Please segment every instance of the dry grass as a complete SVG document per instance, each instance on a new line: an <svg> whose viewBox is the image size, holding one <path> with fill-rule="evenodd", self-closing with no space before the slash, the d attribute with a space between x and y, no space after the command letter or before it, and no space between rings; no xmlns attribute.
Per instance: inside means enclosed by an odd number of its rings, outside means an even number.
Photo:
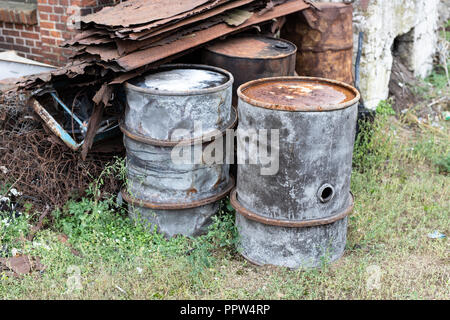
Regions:
<svg viewBox="0 0 450 320"><path fill-rule="evenodd" d="M271 266L255 267L238 255L233 247L234 231L230 212L222 211L222 217L207 236L195 240L180 237L167 241L155 234L149 234L122 217L120 208L113 205L111 198L98 202L88 197L82 201L68 203L54 218L56 224L53 228L39 231L33 243L15 241L26 232L30 218L24 215L9 227L0 226L0 246L8 244L8 253L13 246L24 253L40 257L47 270L42 274L32 274L20 278L8 277L6 273L0 273L0 298L5 299L251 299L450 299L450 262L449 257L450 213L449 174L437 169L435 161L450 154L449 123L441 120L435 130L411 121L405 116L398 119L381 115L370 131L370 139L359 142L355 150L352 189L356 200L354 212L350 215L346 252L340 260L321 269L305 270L291 270ZM69 247L57 239L59 232L66 232L72 245L82 256L75 256ZM441 239L431 239L427 235L436 229L448 237ZM78 290L72 285L78 278L80 286Z"/></svg>

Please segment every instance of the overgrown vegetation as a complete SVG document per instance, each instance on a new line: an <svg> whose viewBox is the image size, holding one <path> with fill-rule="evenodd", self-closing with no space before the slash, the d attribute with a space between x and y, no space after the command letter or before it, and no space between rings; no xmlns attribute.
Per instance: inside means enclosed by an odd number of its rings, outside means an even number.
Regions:
<svg viewBox="0 0 450 320"><path fill-rule="evenodd" d="M378 114L373 124L362 124L363 134L358 137L355 148L352 187L356 202L354 211L349 220L347 248L344 257L337 262L314 270L290 270L283 268L253 266L241 257L235 249L238 238L234 225L234 213L226 200L222 203L220 212L208 234L198 238L177 237L167 240L159 234L129 220L125 207L118 205L115 196L101 193L102 176L91 186L83 200L71 200L62 208L52 213L53 225L37 233L33 241L26 241L34 216L40 214L29 211L13 218L2 212L0 223L0 243L3 248L2 255L25 254L41 257L41 262L48 267L43 273L34 273L16 278L5 272L0 273L0 295L3 299L16 298L93 298L108 299L227 298L272 299L371 298L427 298L444 299L449 297L448 239L431 239L427 235L436 230L448 236L450 232L449 222L448 159L449 150L448 124L443 123L444 129L441 135L422 129L411 130L409 124L394 118L387 102L383 102L377 110ZM120 177L123 173L123 160L118 160L115 164L106 168L105 174ZM67 235L67 242L62 240L61 234Z"/></svg>
<svg viewBox="0 0 450 320"><path fill-rule="evenodd" d="M0 211L0 258L16 255L27 255L41 258L47 270L17 277L0 267L0 298L5 299L173 299L376 299L449 299L450 262L448 252L450 229L449 187L450 153L449 124L442 117L429 115L447 111L441 97L448 98L449 88L444 68L438 66L417 92L428 101L402 114L395 114L390 100L382 101L377 108L375 122L360 123L361 132L355 143L351 186L355 199L355 208L349 219L348 234L345 255L338 261L329 265L325 260L322 268L307 270L291 270L269 266L256 267L241 257L236 249L239 239L234 223L234 212L227 199L223 201L208 234L197 238L177 237L168 240L154 230L150 230L130 220L125 206L117 203L116 195L104 192L103 183L109 179L125 181L125 162L120 158L106 167L90 186L83 197L74 197L43 220L43 226L30 242L27 238L42 212L38 212L27 202L19 211ZM12 188L14 181L1 181L0 196L5 194ZM437 239L428 236L436 231L447 236ZM444 110L434 108L442 103Z"/></svg>

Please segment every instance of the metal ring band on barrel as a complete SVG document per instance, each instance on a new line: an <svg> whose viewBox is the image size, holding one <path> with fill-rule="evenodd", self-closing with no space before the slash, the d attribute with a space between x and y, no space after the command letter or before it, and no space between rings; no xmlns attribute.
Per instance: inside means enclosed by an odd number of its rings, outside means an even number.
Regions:
<svg viewBox="0 0 450 320"><path fill-rule="evenodd" d="M174 141L170 140L165 140L153 139L145 136L130 132L125 126L123 122L120 123L120 130L129 138L136 141L152 145L159 146L169 147L185 145L192 145L197 144L208 143L225 134L226 130L232 129L236 126L238 118L238 114L236 108L232 106L231 117L229 124L220 130L220 134L209 134L199 137L193 139L177 140Z"/></svg>
<svg viewBox="0 0 450 320"><path fill-rule="evenodd" d="M297 221L283 220L263 217L242 206L237 199L237 192L236 188L232 190L230 197L230 202L234 209L240 214L245 217L249 219L263 224L276 226L283 227L294 227L298 228L305 227L310 227L324 225L333 223L344 218L351 213L354 207L354 198L352 193L350 191L351 199L351 203L349 207L343 211L334 215L328 217L316 219L310 219L301 221Z"/></svg>
<svg viewBox="0 0 450 320"><path fill-rule="evenodd" d="M144 207L150 209L169 210L194 208L212 203L222 199L223 198L228 195L235 185L235 181L234 177L230 175L230 179L229 183L226 188L219 193L213 196L203 199L188 203L160 203L137 199L128 194L126 190L122 189L121 194L123 198L127 203L141 207Z"/></svg>
<svg viewBox="0 0 450 320"><path fill-rule="evenodd" d="M232 74L226 70L217 67L198 64L166 64L159 67L158 68L159 71L166 70L181 68L192 68L204 70L213 71L226 75L228 77L228 81L221 85L212 88L193 90L171 90L173 91L166 90L165 91L146 88L142 88L138 86L134 85L129 82L125 82L125 87L141 93L148 94L163 96L179 96L192 95L205 94L217 92L222 90L232 85L234 78Z"/></svg>
<svg viewBox="0 0 450 320"><path fill-rule="evenodd" d="M251 81L243 84L238 88L237 93L238 97L247 103L253 106L263 108L282 111L297 112L327 112L347 108L357 103L360 99L360 94L358 90L351 86L341 81L334 80L317 77L295 76L284 76L280 77L264 78ZM355 96L354 98L343 103L328 105L315 106L306 105L293 109L292 107L284 105L273 104L256 100L246 96L244 93L245 90L253 85L267 82L280 81L288 81L290 80L306 80L338 85L350 90Z"/></svg>

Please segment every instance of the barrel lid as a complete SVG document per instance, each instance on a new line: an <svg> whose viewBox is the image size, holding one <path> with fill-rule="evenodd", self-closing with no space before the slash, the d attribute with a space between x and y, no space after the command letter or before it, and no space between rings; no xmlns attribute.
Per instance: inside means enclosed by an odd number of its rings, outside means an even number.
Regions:
<svg viewBox="0 0 450 320"><path fill-rule="evenodd" d="M158 94L165 95L170 94L201 94L220 90L231 85L233 81L232 75L228 72L219 68L203 65L176 64L170 65L164 65L142 76L132 79L125 84L127 88L145 93Z"/></svg>
<svg viewBox="0 0 450 320"><path fill-rule="evenodd" d="M249 35L247 36L242 36L231 38L225 40L206 47L206 50L219 54L231 57L254 59L267 59L280 58L295 53L297 49L294 44L286 40L260 36Z"/></svg>
<svg viewBox="0 0 450 320"><path fill-rule="evenodd" d="M269 109L289 111L329 111L348 107L356 103L360 97L359 92L351 86L339 81L313 77L275 77L256 80L245 83L238 88L238 94L239 98L250 104Z"/></svg>

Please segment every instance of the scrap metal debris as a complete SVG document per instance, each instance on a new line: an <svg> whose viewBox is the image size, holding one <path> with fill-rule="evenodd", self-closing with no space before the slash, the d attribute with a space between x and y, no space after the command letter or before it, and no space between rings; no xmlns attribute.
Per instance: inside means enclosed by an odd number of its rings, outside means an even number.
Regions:
<svg viewBox="0 0 450 320"><path fill-rule="evenodd" d="M40 261L39 257L31 257L27 255L20 255L7 258L0 258L0 271L9 271L13 272L13 275L17 277L21 275L27 274L33 271L37 271L41 272L45 270L46 268Z"/></svg>
<svg viewBox="0 0 450 320"><path fill-rule="evenodd" d="M253 14L253 12L244 10L236 9L227 14L224 20L228 25L234 26L238 26L242 24L250 18Z"/></svg>
<svg viewBox="0 0 450 320"><path fill-rule="evenodd" d="M122 146L114 139L104 140L101 145L95 144L84 162L80 158L78 153L66 147L43 123L30 107L26 106L20 95L14 94L9 95L3 94L0 98L0 113L5 115L5 119L0 118L0 185L9 185L20 193L17 197L6 190L0 193L0 197L6 201L0 201L0 211L4 211L14 214L22 210L24 203L29 202L33 204L33 209L42 213L48 205L52 208L63 206L70 199L76 199L82 196L94 178L100 174L106 164L112 162L115 156L122 153ZM113 176L107 176L102 191L116 195L120 188L119 181ZM44 100L40 103L50 106ZM109 109L104 111L109 114Z"/></svg>
<svg viewBox="0 0 450 320"><path fill-rule="evenodd" d="M164 0L159 1L131 0L110 7L106 7L98 12L81 18L81 31L64 45L75 50L69 64L53 72L29 77L20 83L20 88L31 91L35 97L64 89L77 92L88 87L97 87L93 100L95 104L83 139L82 154L84 159L103 123L102 111L109 108L114 97L116 86L151 69L188 53L192 50L220 38L258 25L309 7L303 0L201 0L178 1ZM53 131L61 138L64 133L38 106L33 102L36 111ZM79 148L80 144L69 139L62 140L74 150Z"/></svg>

